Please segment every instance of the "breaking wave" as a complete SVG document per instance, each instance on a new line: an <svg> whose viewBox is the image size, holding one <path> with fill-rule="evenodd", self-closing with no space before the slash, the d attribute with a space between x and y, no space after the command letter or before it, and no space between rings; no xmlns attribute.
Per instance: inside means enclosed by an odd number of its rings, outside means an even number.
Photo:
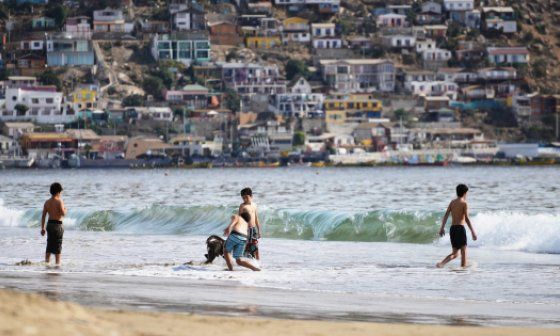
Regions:
<svg viewBox="0 0 560 336"><path fill-rule="evenodd" d="M264 226L264 237L311 240L409 243L422 244L448 244L447 237L441 239L437 234L442 213L425 211L399 211L379 210L355 213L344 211L280 209L272 210L261 210L260 219ZM199 206L183 207L155 206L124 211L109 210L99 211L71 211L65 219L65 228L86 231L113 231L140 234L200 235L220 234L237 208L222 206ZM538 214L504 211L479 212L471 217L480 240L469 244L475 246L540 253L549 253L560 254L560 214L543 213ZM0 226L38 227L41 214L39 210L20 211L4 207L0 199Z"/></svg>

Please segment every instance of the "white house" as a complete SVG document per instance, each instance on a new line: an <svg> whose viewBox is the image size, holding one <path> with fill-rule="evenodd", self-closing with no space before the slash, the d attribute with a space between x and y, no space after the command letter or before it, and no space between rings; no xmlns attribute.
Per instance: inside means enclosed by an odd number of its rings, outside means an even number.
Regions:
<svg viewBox="0 0 560 336"><path fill-rule="evenodd" d="M410 82L412 93L417 96L446 96L453 100L457 98L458 85L453 82L439 81L433 81L429 82Z"/></svg>
<svg viewBox="0 0 560 336"><path fill-rule="evenodd" d="M383 45L390 48L399 48L403 49L410 48L414 48L416 44L416 39L414 36L398 35L394 35L390 36L384 36L382 40L383 41Z"/></svg>
<svg viewBox="0 0 560 336"><path fill-rule="evenodd" d="M43 51L45 48L47 36L43 33L39 33L35 32L21 39L20 44L20 50L33 51Z"/></svg>
<svg viewBox="0 0 560 336"><path fill-rule="evenodd" d="M487 49L488 59L490 63L497 64L525 64L529 62L529 52L526 47L488 47Z"/></svg>
<svg viewBox="0 0 560 336"><path fill-rule="evenodd" d="M428 50L432 50L436 49L436 43L435 41L431 39L426 39L428 40L417 40L415 44L417 53L423 53L423 52Z"/></svg>
<svg viewBox="0 0 560 336"><path fill-rule="evenodd" d="M412 82L420 83L421 82L431 82L436 80L436 75L433 71L421 70L404 70L404 86L405 90L412 92Z"/></svg>
<svg viewBox="0 0 560 336"><path fill-rule="evenodd" d="M41 123L63 123L71 121L75 118L75 115L68 115L62 106L63 94L56 91L56 87L52 86L35 86L33 87L11 88L6 88L6 106L5 110L2 114L2 120L34 120ZM28 108L25 112L16 110L17 105L23 105Z"/></svg>
<svg viewBox="0 0 560 336"><path fill-rule="evenodd" d="M66 19L64 30L68 33L75 37L86 38L88 39L91 38L92 32L90 21L90 18L87 16L78 16L76 17L71 17Z"/></svg>
<svg viewBox="0 0 560 336"><path fill-rule="evenodd" d="M312 42L312 44L313 48L318 49L334 49L341 48L342 46L342 42L341 38L335 37L325 37L321 38L314 38Z"/></svg>
<svg viewBox="0 0 560 336"><path fill-rule="evenodd" d="M128 33L132 31L135 25L125 22L125 18L122 10L118 9L106 8L101 10L97 10L93 12L93 32L107 32Z"/></svg>
<svg viewBox="0 0 560 336"><path fill-rule="evenodd" d="M144 117L148 117L149 119L161 121L167 121L171 122L173 119L173 113L170 107L148 107L146 112L147 112L144 116Z"/></svg>
<svg viewBox="0 0 560 336"><path fill-rule="evenodd" d="M378 16L376 20L377 26L378 27L382 27L397 28L406 27L408 26L407 17L406 15L390 13L388 14L383 14Z"/></svg>
<svg viewBox="0 0 560 336"><path fill-rule="evenodd" d="M437 48L433 48L435 49L425 50L422 54L422 59L425 61L439 61L444 62L450 60L452 56L450 51L445 49Z"/></svg>
<svg viewBox="0 0 560 336"><path fill-rule="evenodd" d="M445 10L449 12L458 11L466 11L473 10L474 8L474 0L444 0L444 6Z"/></svg>
<svg viewBox="0 0 560 336"><path fill-rule="evenodd" d="M312 23L311 26L311 33L313 38L331 37L335 37L336 35L335 28L335 24L333 23Z"/></svg>
<svg viewBox="0 0 560 336"><path fill-rule="evenodd" d="M282 94L277 94L270 97L269 104L269 111L289 117L294 116L307 117L309 113L318 112L322 112L322 107L324 99L324 95L321 93L313 93L310 84L302 76L295 81L289 92Z"/></svg>
<svg viewBox="0 0 560 336"><path fill-rule="evenodd" d="M9 75L8 80L4 81L5 83L5 87L8 88L17 88L26 87L37 86L38 84L36 77L32 76L10 76Z"/></svg>
<svg viewBox="0 0 560 336"><path fill-rule="evenodd" d="M511 7L483 7L482 9L484 28L487 30L493 29L501 31L504 33L517 33L517 28L516 15L514 9Z"/></svg>
<svg viewBox="0 0 560 336"><path fill-rule="evenodd" d="M489 68L478 69L478 73L479 77L485 80L495 81L502 80L513 80L517 79L517 70L512 67L491 67Z"/></svg>
<svg viewBox="0 0 560 336"><path fill-rule="evenodd" d="M426 13L441 14L442 12L442 6L440 3L433 1L427 1L421 5L421 13Z"/></svg>
<svg viewBox="0 0 560 336"><path fill-rule="evenodd" d="M188 10L182 10L184 11L179 11L173 14L173 21L174 27L178 30L191 30L190 13Z"/></svg>

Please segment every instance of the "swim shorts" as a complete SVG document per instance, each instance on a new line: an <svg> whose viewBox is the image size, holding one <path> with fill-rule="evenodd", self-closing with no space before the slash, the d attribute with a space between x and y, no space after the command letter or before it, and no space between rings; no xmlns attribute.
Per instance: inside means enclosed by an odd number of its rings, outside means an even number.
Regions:
<svg viewBox="0 0 560 336"><path fill-rule="evenodd" d="M248 230L249 236L246 247L246 254L248 254L253 257L255 257L256 250L257 252L258 250L258 229L255 227L250 227Z"/></svg>
<svg viewBox="0 0 560 336"><path fill-rule="evenodd" d="M247 237L240 234L234 231L230 234L225 243L225 249L226 253L232 253L235 259L242 258L245 247L247 241Z"/></svg>
<svg viewBox="0 0 560 336"><path fill-rule="evenodd" d="M467 239L466 230L464 226L465 225L451 225L450 230L450 238L452 247L456 249L459 249L467 245Z"/></svg>
<svg viewBox="0 0 560 336"><path fill-rule="evenodd" d="M46 253L57 254L61 253L64 229L62 222L54 220L49 220L46 227L47 235L47 242Z"/></svg>

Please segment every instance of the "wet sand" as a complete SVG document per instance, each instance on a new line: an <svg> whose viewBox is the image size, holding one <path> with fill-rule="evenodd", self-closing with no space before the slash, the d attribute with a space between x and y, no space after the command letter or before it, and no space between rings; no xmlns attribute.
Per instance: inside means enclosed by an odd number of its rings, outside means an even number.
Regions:
<svg viewBox="0 0 560 336"><path fill-rule="evenodd" d="M508 335L543 336L560 334L557 329L509 328L454 327L354 322L304 321L277 319L210 316L174 313L103 310L85 307L73 303L54 301L37 294L28 294L0 289L0 335L40 335L47 331L61 335L184 335L209 335L226 334L234 336L243 335L265 334L269 336L278 335L383 335L388 336L395 335L470 335Z"/></svg>

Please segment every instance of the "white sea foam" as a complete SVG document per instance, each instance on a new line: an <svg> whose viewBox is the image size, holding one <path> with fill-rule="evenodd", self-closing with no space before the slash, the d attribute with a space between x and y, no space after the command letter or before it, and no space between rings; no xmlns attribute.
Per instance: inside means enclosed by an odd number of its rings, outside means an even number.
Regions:
<svg viewBox="0 0 560 336"><path fill-rule="evenodd" d="M8 208L4 206L4 201L0 198L0 226L6 227L17 226L22 226L22 218L24 211L12 209Z"/></svg>

